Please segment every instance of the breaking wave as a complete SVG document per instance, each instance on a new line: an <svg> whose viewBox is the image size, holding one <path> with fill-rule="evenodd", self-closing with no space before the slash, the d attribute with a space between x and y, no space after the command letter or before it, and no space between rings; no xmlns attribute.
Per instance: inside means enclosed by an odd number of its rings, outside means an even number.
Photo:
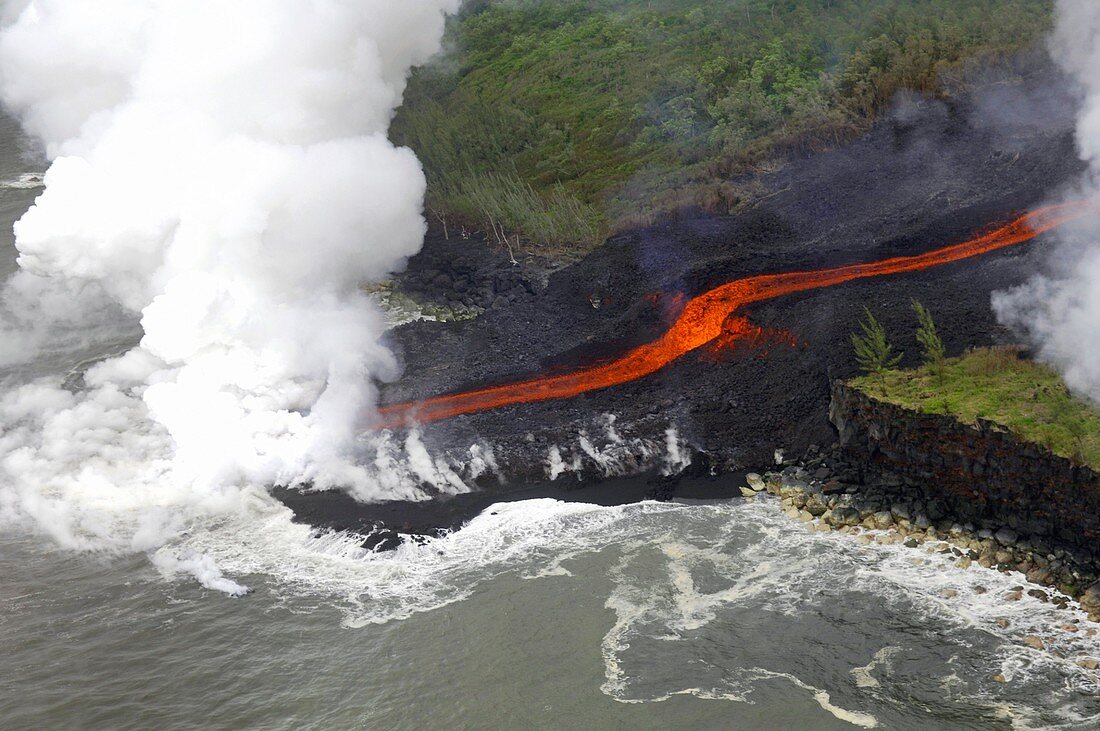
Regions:
<svg viewBox="0 0 1100 731"><path fill-rule="evenodd" d="M771 499L704 504L652 503L605 507L544 499L494 505L459 530L437 538L407 542L392 553L367 551L355 535L316 531L290 521L289 511L257 492L253 515L190 534L158 555L157 565L169 572L175 562L193 563L205 556L231 576L267 575L274 591L325 598L341 608L348 628L386 623L473 599L486 583L506 577L525 581L588 582L607 575L611 585L604 601L610 615L600 649L605 670L603 693L622 703L661 703L681 694L748 704L791 691L841 721L863 727L909 727L932 713L965 725L1000 721L1018 728L1076 728L1100 724L1100 678L1076 661L1100 656L1100 628L1078 610L1062 610L1026 595L1019 601L1005 601L1005 595L1026 581L1019 575L953 565L953 557L897 545L862 545L848 536L810 532L785 517ZM1040 636L1046 649L1032 649L1023 640Z"/></svg>
<svg viewBox="0 0 1100 731"><path fill-rule="evenodd" d="M44 176L40 173L25 173L13 179L5 181L0 181L0 188L7 189L34 189L44 187Z"/></svg>

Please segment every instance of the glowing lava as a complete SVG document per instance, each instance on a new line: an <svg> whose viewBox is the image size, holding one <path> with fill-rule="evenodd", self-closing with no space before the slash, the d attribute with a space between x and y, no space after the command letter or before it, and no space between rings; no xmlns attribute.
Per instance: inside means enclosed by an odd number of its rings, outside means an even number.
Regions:
<svg viewBox="0 0 1100 731"><path fill-rule="evenodd" d="M428 422L509 405L572 397L589 391L609 387L650 375L686 354L716 340L726 346L739 339L761 332L735 313L745 305L803 291L832 286L859 279L917 271L948 264L1025 242L1043 233L1088 214L1100 212L1100 204L1096 199L1044 207L1029 213L1003 227L964 242L921 254L805 272L794 272L747 277L717 287L689 300L671 327L656 341L642 345L611 361L565 373L435 397L419 402L389 405L380 409L382 428Z"/></svg>

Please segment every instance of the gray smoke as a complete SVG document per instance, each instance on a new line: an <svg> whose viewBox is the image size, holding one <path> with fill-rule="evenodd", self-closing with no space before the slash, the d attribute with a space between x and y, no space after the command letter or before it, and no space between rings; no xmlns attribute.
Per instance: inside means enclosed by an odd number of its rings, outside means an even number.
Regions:
<svg viewBox="0 0 1100 731"><path fill-rule="evenodd" d="M1059 234L1061 240L1053 270L1048 276L1037 276L1021 287L993 295L993 306L998 318L1028 339L1036 348L1040 358L1058 367L1071 388L1100 401L1100 223L1078 224ZM1089 172L1082 182L1082 196L1100 196L1100 4L1092 0L1059 0L1057 7L1057 24L1049 45L1053 57L1080 85L1083 99L1077 122L1077 142L1081 157L1089 164Z"/></svg>

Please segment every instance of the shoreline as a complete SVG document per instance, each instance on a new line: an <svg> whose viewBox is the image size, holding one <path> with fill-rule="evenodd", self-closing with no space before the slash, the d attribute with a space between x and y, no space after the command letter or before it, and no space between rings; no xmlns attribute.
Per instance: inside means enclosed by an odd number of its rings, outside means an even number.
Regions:
<svg viewBox="0 0 1100 731"><path fill-rule="evenodd" d="M1066 621L1041 634L1030 634L1022 637L1022 644L1032 649L1062 655L1051 647L1056 633L1080 634L1089 638L1100 636L1100 583L1096 574L1087 574L1073 566L1071 558L1060 549L1044 556L1002 531L995 533L945 518L932 522L924 514L913 518L900 510L884 510L859 500L857 491L832 492L825 489L833 480L813 476L826 468L809 471L810 465L789 465L777 472L749 473L741 490L746 500L773 499L793 523L803 523L810 532L842 533L861 545L899 545L912 550L916 562L922 553L954 557L953 565L960 570L993 571L1019 577L1019 582L1000 598L1005 602L1019 602L1027 596L1067 612ZM1088 582L1083 590L1057 582L1058 568ZM1092 671L1100 670L1100 659L1082 654L1071 659L1082 669ZM980 594L988 592L978 580L973 589ZM1078 611L1085 614L1090 627L1078 617L1071 616ZM943 598L955 598L955 592L948 591ZM1006 682L1002 675L992 678L998 682Z"/></svg>
<svg viewBox="0 0 1100 731"><path fill-rule="evenodd" d="M395 549L404 539L416 540L424 536L435 536L458 529L474 517L495 504L545 498L609 507L632 504L650 500L718 500L738 497L746 472L734 472L712 475L706 470L690 468L676 476L665 476L654 470L634 475L597 478L586 474L582 480L568 477L544 481L505 491L486 490L437 497L427 501L393 501L365 504L340 491L304 492L290 488L274 488L271 495L294 512L294 520L321 529L355 532L364 537L363 547L375 550Z"/></svg>

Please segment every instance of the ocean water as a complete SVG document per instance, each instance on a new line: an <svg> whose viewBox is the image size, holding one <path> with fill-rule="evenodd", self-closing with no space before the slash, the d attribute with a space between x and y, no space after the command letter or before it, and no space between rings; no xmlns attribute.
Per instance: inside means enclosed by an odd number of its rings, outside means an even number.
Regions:
<svg viewBox="0 0 1100 731"><path fill-rule="evenodd" d="M783 516L771 499L601 507L541 500L495 506L452 535L389 553L364 552L353 536L322 534L292 523L287 512L257 488L247 509L191 529L153 556L68 552L24 526L5 526L0 537L0 722L4 729L73 728L499 728L503 729L834 728L951 729L1100 728L1100 678L1075 664L1078 657L1100 657L1100 642L1082 613L1059 611L1029 596L1016 603L1002 599L1023 577L952 565L940 555L899 546L863 545L842 535L815 533ZM10 226L40 191L41 162L28 152L11 120L0 117L0 274L15 268ZM115 332L4 373L4 387L108 353L134 338L133 323L121 322ZM172 557L203 556L253 592L239 599L201 587ZM1042 652L1023 645L1032 633L1047 643Z"/></svg>

